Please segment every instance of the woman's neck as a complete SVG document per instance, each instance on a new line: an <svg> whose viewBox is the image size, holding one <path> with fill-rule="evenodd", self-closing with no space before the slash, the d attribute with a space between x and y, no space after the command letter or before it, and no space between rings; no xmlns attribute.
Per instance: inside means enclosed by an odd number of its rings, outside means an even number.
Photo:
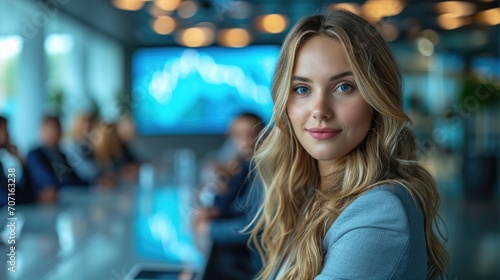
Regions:
<svg viewBox="0 0 500 280"><path fill-rule="evenodd" d="M321 188L332 185L333 173L335 169L335 162L333 161L318 161L318 167L320 178L320 184Z"/></svg>

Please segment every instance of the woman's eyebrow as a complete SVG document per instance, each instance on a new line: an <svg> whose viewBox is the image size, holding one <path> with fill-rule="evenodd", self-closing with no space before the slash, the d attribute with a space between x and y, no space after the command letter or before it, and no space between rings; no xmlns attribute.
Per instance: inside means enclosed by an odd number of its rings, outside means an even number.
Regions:
<svg viewBox="0 0 500 280"><path fill-rule="evenodd" d="M346 71L341 73L340 73L329 78L331 79L328 80L332 81L340 79L347 76L351 76L353 75L351 71ZM312 80L308 78L294 75L293 77L292 75L292 81L299 81L308 82L312 82Z"/></svg>

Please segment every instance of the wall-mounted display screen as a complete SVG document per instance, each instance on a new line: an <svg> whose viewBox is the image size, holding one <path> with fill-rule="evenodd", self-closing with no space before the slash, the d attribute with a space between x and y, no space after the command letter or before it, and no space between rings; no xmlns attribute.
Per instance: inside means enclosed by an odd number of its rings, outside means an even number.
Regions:
<svg viewBox="0 0 500 280"><path fill-rule="evenodd" d="M230 122L236 115L245 112L255 113L260 116L263 120L268 121L272 113L272 103L270 91L271 81L279 51L279 46L249 46L242 48L209 47L195 49L179 47L152 48L138 50L133 57L132 80L133 84L132 103L132 111L139 133L143 135L210 134L224 134Z"/></svg>

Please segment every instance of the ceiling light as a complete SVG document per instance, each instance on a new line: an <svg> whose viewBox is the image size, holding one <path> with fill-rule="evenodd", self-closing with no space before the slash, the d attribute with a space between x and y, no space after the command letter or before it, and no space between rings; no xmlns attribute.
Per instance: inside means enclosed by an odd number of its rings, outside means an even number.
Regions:
<svg viewBox="0 0 500 280"><path fill-rule="evenodd" d="M178 33L176 37L176 41L180 44L189 47L197 47L206 46L212 44L214 39L214 33L212 29L207 27L192 27L184 30Z"/></svg>
<svg viewBox="0 0 500 280"><path fill-rule="evenodd" d="M474 14L476 10L476 8L474 4L469 2L455 1L448 1L444 2L441 2L436 4L436 10L441 14L449 14L456 17L466 16Z"/></svg>
<svg viewBox="0 0 500 280"><path fill-rule="evenodd" d="M181 2L178 8L177 13L181 18L186 19L190 18L195 15L198 9L196 3L188 0L189 1L185 1Z"/></svg>
<svg viewBox="0 0 500 280"><path fill-rule="evenodd" d="M174 19L172 17L168 16L160 16L152 22L152 27L155 32L159 34L164 35L172 33L175 29L176 24Z"/></svg>
<svg viewBox="0 0 500 280"><path fill-rule="evenodd" d="M492 9L486 10L478 13L477 16L476 16L479 22L484 23L490 25L499 25L500 23L500 8L494 8Z"/></svg>
<svg viewBox="0 0 500 280"><path fill-rule="evenodd" d="M378 21L384 17L394 16L399 14L404 8L404 2L401 0L368 0L363 4L361 8L364 16L366 18L370 21Z"/></svg>
<svg viewBox="0 0 500 280"><path fill-rule="evenodd" d="M221 45L231 47L242 47L247 46L250 42L251 37L249 32L245 29L241 28L233 28L229 29L225 29L220 31L218 35L218 43Z"/></svg>
<svg viewBox="0 0 500 280"><path fill-rule="evenodd" d="M257 26L261 31L269 33L279 33L283 32L286 28L288 24L288 20L284 15L278 14L267 14L269 15L259 16L257 19Z"/></svg>
<svg viewBox="0 0 500 280"><path fill-rule="evenodd" d="M455 17L454 15L450 14L445 14L438 16L437 21L440 26L444 29L449 30L455 29L465 25L471 23L471 20L466 18Z"/></svg>
<svg viewBox="0 0 500 280"><path fill-rule="evenodd" d="M112 4L117 8L119 9L131 11L135 11L141 9L144 5L144 1L140 0L112 0Z"/></svg>
<svg viewBox="0 0 500 280"><path fill-rule="evenodd" d="M167 11L173 11L178 8L178 7L180 4L180 0L154 0L154 4L160 8L161 9Z"/></svg>
<svg viewBox="0 0 500 280"><path fill-rule="evenodd" d="M337 4L332 4L328 7L333 10L334 9L344 10L348 11L357 15L360 15L361 13L361 9L359 5L355 3L341 3Z"/></svg>

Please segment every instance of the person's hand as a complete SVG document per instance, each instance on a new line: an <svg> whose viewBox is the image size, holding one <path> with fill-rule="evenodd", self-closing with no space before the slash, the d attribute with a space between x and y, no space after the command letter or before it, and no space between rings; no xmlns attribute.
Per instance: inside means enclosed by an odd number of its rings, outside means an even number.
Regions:
<svg viewBox="0 0 500 280"><path fill-rule="evenodd" d="M208 207L204 208L200 208L195 210L194 214L194 218L195 222L198 221L207 220L211 220L218 217L219 216L219 212L217 208L213 207Z"/></svg>
<svg viewBox="0 0 500 280"><path fill-rule="evenodd" d="M200 208L195 210L193 218L193 226L197 234L204 235L208 234L209 229L211 220L219 216L219 213L217 209L213 207L210 207L206 208Z"/></svg>
<svg viewBox="0 0 500 280"><path fill-rule="evenodd" d="M210 221L208 220L201 220L194 224L194 229L196 233L202 236L205 236L209 234Z"/></svg>
<svg viewBox="0 0 500 280"><path fill-rule="evenodd" d="M206 213L205 208L195 209L193 216L193 225L195 229L197 228L198 224L202 223L208 219Z"/></svg>

